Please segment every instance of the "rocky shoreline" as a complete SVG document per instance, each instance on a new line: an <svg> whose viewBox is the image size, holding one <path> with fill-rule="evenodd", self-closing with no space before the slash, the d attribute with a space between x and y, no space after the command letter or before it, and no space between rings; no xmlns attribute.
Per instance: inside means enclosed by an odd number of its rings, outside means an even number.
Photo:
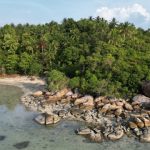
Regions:
<svg viewBox="0 0 150 150"><path fill-rule="evenodd" d="M141 142L150 142L150 108L149 110L150 102L150 98L143 95L138 95L133 98L132 102L128 102L128 100L120 99L105 97L100 96L95 98L89 95L82 95L78 93L74 93L68 89L64 89L56 93L53 93L45 91L39 91L31 93L22 97L21 101L26 107L32 109L30 110L41 112L41 114L36 117L35 121L43 125L47 125L54 124L58 122L63 119L71 120L75 120L85 122L87 126L85 128L77 129L76 134L84 136L94 142L101 142L105 140L112 140L112 141L121 139L125 135L129 136L133 136Z"/></svg>

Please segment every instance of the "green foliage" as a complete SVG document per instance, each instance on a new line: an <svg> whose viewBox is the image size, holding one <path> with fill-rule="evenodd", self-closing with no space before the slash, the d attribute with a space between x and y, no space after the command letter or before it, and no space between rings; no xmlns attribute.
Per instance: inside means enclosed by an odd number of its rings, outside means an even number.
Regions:
<svg viewBox="0 0 150 150"><path fill-rule="evenodd" d="M31 64L32 60L32 56L25 52L23 53L22 53L20 57L20 61L19 66L22 72L26 74L30 69Z"/></svg>
<svg viewBox="0 0 150 150"><path fill-rule="evenodd" d="M18 62L19 59L17 55L15 54L13 55L8 55L6 58L5 63L5 67L7 71L7 73L10 73L8 74L12 73L16 73L17 72Z"/></svg>
<svg viewBox="0 0 150 150"><path fill-rule="evenodd" d="M75 77L71 79L70 79L69 83L69 87L73 89L81 87L80 86L80 78L79 77Z"/></svg>
<svg viewBox="0 0 150 150"><path fill-rule="evenodd" d="M49 90L56 91L67 86L67 82L70 88L77 88L84 93L122 97L131 97L137 93L140 85L143 80L150 80L150 29L146 30L136 28L134 25L127 22L123 23L119 23L114 19L110 22L108 22L102 18L97 17L97 18L82 19L78 21L75 21L71 18L63 20L62 24L59 24L53 21L44 25L16 25L18 26L10 25L6 25L0 28L0 73L16 73L34 75L45 75L48 71L48 86Z"/></svg>
<svg viewBox="0 0 150 150"><path fill-rule="evenodd" d="M47 86L49 91L54 91L55 92L60 90L66 87L67 87L68 81L68 80L64 73L61 72L57 70L53 70L49 72L47 76Z"/></svg>
<svg viewBox="0 0 150 150"><path fill-rule="evenodd" d="M33 60L31 63L29 73L31 75L40 75L40 74L42 70L42 65L36 61Z"/></svg>

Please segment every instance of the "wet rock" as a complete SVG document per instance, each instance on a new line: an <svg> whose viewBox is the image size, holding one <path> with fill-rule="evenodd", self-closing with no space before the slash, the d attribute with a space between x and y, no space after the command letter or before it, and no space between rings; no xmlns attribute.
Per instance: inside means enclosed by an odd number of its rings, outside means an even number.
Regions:
<svg viewBox="0 0 150 150"><path fill-rule="evenodd" d="M90 135L91 133L91 129L87 128L80 128L82 129L78 129L77 132L78 135Z"/></svg>
<svg viewBox="0 0 150 150"><path fill-rule="evenodd" d="M47 125L54 124L60 121L60 117L57 115L48 115L47 117L46 115L46 120L45 124Z"/></svg>
<svg viewBox="0 0 150 150"><path fill-rule="evenodd" d="M59 116L64 118L68 112L65 110L61 110L58 112Z"/></svg>
<svg viewBox="0 0 150 150"><path fill-rule="evenodd" d="M60 121L60 117L57 115L53 115L53 124L55 124L59 122Z"/></svg>
<svg viewBox="0 0 150 150"><path fill-rule="evenodd" d="M14 147L18 149L22 149L27 148L30 142L28 141L23 141L25 142L18 143L13 145Z"/></svg>
<svg viewBox="0 0 150 150"><path fill-rule="evenodd" d="M41 114L34 118L34 119L36 122L42 125L45 125L45 115L43 114Z"/></svg>
<svg viewBox="0 0 150 150"><path fill-rule="evenodd" d="M115 131L107 136L108 138L108 139L113 141L121 139L123 137L124 133L123 129L119 128L116 128Z"/></svg>
<svg viewBox="0 0 150 150"><path fill-rule="evenodd" d="M89 139L94 142L101 142L102 140L102 138L101 133L94 133L93 130L90 134Z"/></svg>
<svg viewBox="0 0 150 150"><path fill-rule="evenodd" d="M0 141L1 141L5 140L6 136L0 135Z"/></svg>
<svg viewBox="0 0 150 150"><path fill-rule="evenodd" d="M41 114L36 117L35 116L35 121L40 124L43 125L47 125L54 124L60 121L60 117L57 115L49 115L44 113L42 114Z"/></svg>

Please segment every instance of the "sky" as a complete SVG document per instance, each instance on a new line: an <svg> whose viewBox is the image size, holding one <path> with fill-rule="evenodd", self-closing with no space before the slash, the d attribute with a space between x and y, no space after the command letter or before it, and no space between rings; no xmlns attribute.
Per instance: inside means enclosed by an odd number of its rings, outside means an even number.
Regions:
<svg viewBox="0 0 150 150"><path fill-rule="evenodd" d="M150 28L150 0L0 0L0 26L4 26L3 25L12 23L17 24L21 23L22 24L28 23L33 24L40 24L47 23L53 20L54 21L60 22L65 18L75 18L73 19L78 20L81 18L89 18L87 17L92 16L94 17L99 16L104 18L109 21L113 18L116 18L119 22L123 22L128 21L135 24L138 28L139 27L146 29Z"/></svg>

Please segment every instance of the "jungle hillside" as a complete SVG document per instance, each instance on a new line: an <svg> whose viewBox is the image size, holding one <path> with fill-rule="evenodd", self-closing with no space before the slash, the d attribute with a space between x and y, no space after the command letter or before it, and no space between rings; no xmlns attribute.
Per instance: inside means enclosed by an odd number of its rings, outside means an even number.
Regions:
<svg viewBox="0 0 150 150"><path fill-rule="evenodd" d="M47 77L48 89L52 91L56 91L66 87L73 89L78 89L82 94L103 95L127 98L129 98L138 93L140 89L140 84L144 81L150 80L150 29L145 30L141 28L137 28L132 24L128 22L123 23L119 23L114 19L110 22L98 17L94 18L90 17L90 18L76 21L70 18L64 19L61 24L53 21L49 23L36 25L25 24L21 24L15 25L14 24L6 25L0 28L0 74L11 74L34 75Z"/></svg>

